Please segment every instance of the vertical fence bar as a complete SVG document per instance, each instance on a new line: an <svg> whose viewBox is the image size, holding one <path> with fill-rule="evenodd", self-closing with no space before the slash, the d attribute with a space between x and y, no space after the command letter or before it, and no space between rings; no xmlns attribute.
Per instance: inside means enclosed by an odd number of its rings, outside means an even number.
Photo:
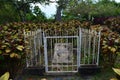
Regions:
<svg viewBox="0 0 120 80"><path fill-rule="evenodd" d="M26 42L27 34L25 31L26 30L23 30L24 38L24 42ZM29 66L27 58L26 59L26 67L28 67ZM26 48L26 43L25 46Z"/></svg>
<svg viewBox="0 0 120 80"><path fill-rule="evenodd" d="M74 61L73 60L74 56L73 49L75 47L72 47L72 65L71 64L72 68L71 68L73 72L74 67L73 66ZM73 46L74 45L73 38L71 40L72 44L71 45Z"/></svg>
<svg viewBox="0 0 120 80"><path fill-rule="evenodd" d="M37 51L36 46L37 46L36 43L36 32L34 32L33 36L34 40L33 38L34 45L33 43L34 47L33 45L34 49L34 59L33 57L34 61L34 64L33 64L35 67L37 60L37 56L36 58L37 54L36 49Z"/></svg>
<svg viewBox="0 0 120 80"><path fill-rule="evenodd" d="M47 40L45 36L45 33L43 32L44 44L44 53L45 65L45 71L48 72L48 64L47 51Z"/></svg>
<svg viewBox="0 0 120 80"><path fill-rule="evenodd" d="M92 55L93 53L92 58L93 56L92 61L92 65L94 63L95 55L95 47L96 43L95 45L96 39L96 35L94 31L93 32L94 36L93 37L93 50Z"/></svg>
<svg viewBox="0 0 120 80"><path fill-rule="evenodd" d="M57 58L57 72L59 70L59 67L58 68L59 64L58 63L59 62ZM56 38L56 43L58 43L58 38ZM58 35L55 35L58 36ZM57 31L56 31L57 32ZM57 34L57 33L56 34ZM57 56L58 57L58 56Z"/></svg>
<svg viewBox="0 0 120 80"><path fill-rule="evenodd" d="M67 61L67 71L69 71L69 66ZM65 42L70 43L68 42L69 41L69 38L66 39L67 41ZM69 34L67 30L67 37ZM68 54L68 53L67 53ZM68 61L68 60L67 60Z"/></svg>
<svg viewBox="0 0 120 80"><path fill-rule="evenodd" d="M88 36L89 35L88 48L88 55L89 59L88 64L90 64L91 54L90 55L91 51L91 31L89 30Z"/></svg>
<svg viewBox="0 0 120 80"><path fill-rule="evenodd" d="M101 35L101 31L99 31L98 34L98 48L97 61L97 66L99 63L99 59L100 47L100 41Z"/></svg>
<svg viewBox="0 0 120 80"><path fill-rule="evenodd" d="M86 53L86 39L85 28L84 31L84 44L83 42L84 48L84 64L86 64L86 56L87 58Z"/></svg>
<svg viewBox="0 0 120 80"><path fill-rule="evenodd" d="M78 60L78 68L81 64L80 65L81 61L81 57L82 51L81 50L81 46L82 34L81 28L79 26L79 32L78 30L79 34L79 42L80 43L76 44L80 46L76 48L80 49L78 50L79 52L78 51L78 56L76 57L80 58Z"/></svg>
<svg viewBox="0 0 120 80"><path fill-rule="evenodd" d="M33 66L32 55L33 57L33 52L32 45L33 47L32 42L32 32L30 30L29 36L30 34L29 38L30 36L30 47L31 51L30 56L30 66Z"/></svg>
<svg viewBox="0 0 120 80"><path fill-rule="evenodd" d="M90 61L89 52L89 29L86 29L86 51L87 61L86 59L87 63L88 65Z"/></svg>
<svg viewBox="0 0 120 80"><path fill-rule="evenodd" d="M41 30L40 28L38 35L38 42L39 46L38 49L39 47L38 54L38 60L41 66L42 64L42 57L41 50L42 46L41 48L42 44L41 43L42 40L41 33L42 35Z"/></svg>
<svg viewBox="0 0 120 80"><path fill-rule="evenodd" d="M54 55L53 54L53 45L52 41L53 43L52 37L50 41L51 45L50 49L51 53L51 68L52 66L51 70L53 71L53 65L52 60Z"/></svg>

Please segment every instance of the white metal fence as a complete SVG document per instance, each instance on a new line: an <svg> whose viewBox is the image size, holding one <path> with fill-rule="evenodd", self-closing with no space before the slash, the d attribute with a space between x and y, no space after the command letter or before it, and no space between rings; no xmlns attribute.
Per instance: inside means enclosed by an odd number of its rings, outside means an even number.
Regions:
<svg viewBox="0 0 120 80"><path fill-rule="evenodd" d="M25 32L24 33L25 37L25 41L29 42L26 45L28 49L28 50L26 49L27 54L26 64L27 62L27 67L41 66L45 66L45 70L47 73L69 72L77 72L79 67L82 65L98 65L99 63L99 58L100 40L100 32L93 31L93 30L79 28L77 28L73 30L71 29L63 29L59 31L57 30L46 30L48 31L43 30L43 31L40 29L35 31ZM43 45L44 47L44 52L43 49Z"/></svg>
<svg viewBox="0 0 120 80"><path fill-rule="evenodd" d="M95 31L88 29L80 29L80 47L81 45L80 52L80 65L98 65L99 63L99 56L100 42L100 32Z"/></svg>
<svg viewBox="0 0 120 80"><path fill-rule="evenodd" d="M26 55L27 53L26 62L26 66L29 67L33 67L40 66L44 65L44 60L43 56L44 56L42 48L43 48L43 42L42 33L41 29L37 29L39 30L31 31L26 32L28 31L24 31L24 37L26 44L25 43L26 49Z"/></svg>

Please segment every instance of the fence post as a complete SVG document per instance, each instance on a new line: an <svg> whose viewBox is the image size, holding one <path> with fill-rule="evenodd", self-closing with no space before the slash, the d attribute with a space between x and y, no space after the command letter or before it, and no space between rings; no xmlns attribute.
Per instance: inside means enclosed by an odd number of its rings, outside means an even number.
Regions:
<svg viewBox="0 0 120 80"><path fill-rule="evenodd" d="M48 64L47 51L47 40L45 36L45 33L43 32L44 45L44 53L45 65L45 72L48 72Z"/></svg>
<svg viewBox="0 0 120 80"><path fill-rule="evenodd" d="M79 41L78 46L79 44L78 50L79 48L78 55L78 67L80 67L81 61L81 40L82 34L80 26L79 28L79 32L78 30L79 33L78 37L79 35Z"/></svg>
<svg viewBox="0 0 120 80"><path fill-rule="evenodd" d="M101 35L101 31L99 31L98 36L98 49L97 62L97 66L99 64L99 60L100 48L100 41Z"/></svg>

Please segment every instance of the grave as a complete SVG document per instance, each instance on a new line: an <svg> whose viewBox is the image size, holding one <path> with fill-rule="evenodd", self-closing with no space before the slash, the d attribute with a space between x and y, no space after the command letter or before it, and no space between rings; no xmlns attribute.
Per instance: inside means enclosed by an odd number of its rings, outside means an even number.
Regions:
<svg viewBox="0 0 120 80"><path fill-rule="evenodd" d="M52 61L53 65L55 62L55 64L62 63L72 63L73 56L72 45L71 43L55 43L54 50L54 56Z"/></svg>

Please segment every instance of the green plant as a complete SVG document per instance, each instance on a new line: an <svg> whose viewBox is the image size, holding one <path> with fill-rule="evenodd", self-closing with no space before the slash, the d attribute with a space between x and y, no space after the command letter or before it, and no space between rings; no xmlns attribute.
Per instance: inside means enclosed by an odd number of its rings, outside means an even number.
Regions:
<svg viewBox="0 0 120 80"><path fill-rule="evenodd" d="M72 20L72 21L61 22L57 22L51 23L53 22L39 23L30 23L26 22L22 23L23 22L15 23L17 22L11 23L9 23L4 25L0 25L0 69L6 68L2 66L5 66L9 64L11 67L7 67L7 69L11 69L10 68L14 70L12 67L18 68L19 65L23 65L23 62L25 62L26 54L27 52L25 51L31 51L26 49L26 45L29 44L25 41L24 40L24 36L23 31L30 32L28 31L33 31L39 29L41 29L45 31L46 32L48 32L52 30L54 31L55 29L57 32L57 34L59 34L61 30L65 29L66 31L75 32L77 31L78 27L87 28L92 29L97 31L101 30L101 42L100 47L101 45L100 53L101 51L100 55L102 56L102 58L100 57L100 58L104 63L104 64L108 66L112 65L113 66L115 61L118 54L120 54L120 35L118 33L114 32L110 29L109 30L108 25L93 25L89 22L81 22L76 20ZM51 34L53 34L52 31ZM70 33L69 35L71 35ZM74 46L76 46L75 44ZM65 35L65 32L64 33Z"/></svg>
<svg viewBox="0 0 120 80"><path fill-rule="evenodd" d="M4 73L0 78L0 80L8 80L10 75L10 73L8 72Z"/></svg>
<svg viewBox="0 0 120 80"><path fill-rule="evenodd" d="M116 58L118 55L119 53L120 55L120 46L119 48L120 44L120 35L117 33L113 31L109 28L108 29L108 25L105 25L101 27L100 25L94 25L96 26L91 26L91 28L97 31L97 30L101 30L101 37L100 48L101 46L100 51L100 59L103 60L101 61L105 63L101 65L104 65L102 66L110 67L114 66L116 59Z"/></svg>

